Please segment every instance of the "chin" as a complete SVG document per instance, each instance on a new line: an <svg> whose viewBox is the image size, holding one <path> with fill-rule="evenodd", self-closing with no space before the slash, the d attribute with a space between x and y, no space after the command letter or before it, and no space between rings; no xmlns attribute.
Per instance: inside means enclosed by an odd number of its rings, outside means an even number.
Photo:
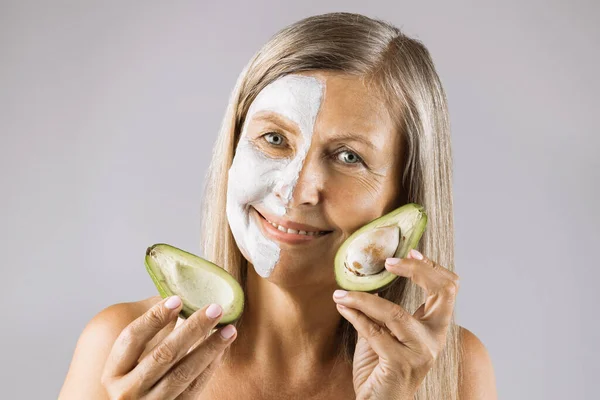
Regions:
<svg viewBox="0 0 600 400"><path fill-rule="evenodd" d="M329 288L335 285L335 279L333 265L333 259L328 263L323 263L323 259L315 260L305 258L301 259L297 256L291 256L282 250L279 261L276 264L271 274L267 277L263 278L276 285L282 287L294 287L307 286L316 287L321 286ZM327 268L328 264L332 268Z"/></svg>

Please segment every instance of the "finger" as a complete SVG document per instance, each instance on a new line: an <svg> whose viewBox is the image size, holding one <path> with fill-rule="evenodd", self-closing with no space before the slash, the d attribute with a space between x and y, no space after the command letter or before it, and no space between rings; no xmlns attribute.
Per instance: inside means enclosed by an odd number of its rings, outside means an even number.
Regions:
<svg viewBox="0 0 600 400"><path fill-rule="evenodd" d="M423 318L424 312L425 304L421 304L421 306L413 313L413 317L418 320L421 320L422 316Z"/></svg>
<svg viewBox="0 0 600 400"><path fill-rule="evenodd" d="M387 270L397 275L409 278L414 282L425 290L428 296L426 300L422 316L419 320L424 324L438 332L442 332L451 321L459 285L459 280L457 275L417 252L413 250L411 253L413 257L421 257L423 258L391 259L386 260L385 266Z"/></svg>
<svg viewBox="0 0 600 400"><path fill-rule="evenodd" d="M221 352L206 368L202 373L193 380L177 398L177 400L193 400L198 399L199 395L205 388L208 382L212 377L221 364L224 352Z"/></svg>
<svg viewBox="0 0 600 400"><path fill-rule="evenodd" d="M420 337L427 333L422 327L421 323L416 319L402 307L390 301L372 294L361 292L348 292L341 290L335 290L333 298L335 302L359 311L366 315L370 319L380 323L388 328L398 340L409 347L411 343L418 341Z"/></svg>
<svg viewBox="0 0 600 400"><path fill-rule="evenodd" d="M211 335L193 351L188 354L182 359L163 377L158 382L151 390L147 397L150 399L157 399L172 398L181 394L190 386L193 381L197 381L191 389L197 395L199 391L203 389L214 371L207 367L217 359L217 358L236 338L236 330L233 325L229 325L219 331Z"/></svg>
<svg viewBox="0 0 600 400"><path fill-rule="evenodd" d="M453 272L442 266L436 262L426 257L416 250L412 249L406 258L388 258L384 264L387 270L398 275L410 278L429 293L438 289L450 281L458 290L459 284L459 277Z"/></svg>
<svg viewBox="0 0 600 400"><path fill-rule="evenodd" d="M180 325L180 327L171 332L164 340L156 345L140 362L131 373L131 379L143 381L140 387L142 391L148 390L154 384L161 379L170 368L187 354L190 347L197 343L200 338L208 334L217 324L222 316L222 309L219 305L211 304L195 312Z"/></svg>
<svg viewBox="0 0 600 400"><path fill-rule="evenodd" d="M106 373L112 377L125 375L134 368L147 343L160 331L173 320L174 320L179 312L181 305L181 299L177 296L172 296L157 303L142 315L128 325L120 334L113 345L106 364Z"/></svg>
<svg viewBox="0 0 600 400"><path fill-rule="evenodd" d="M363 313L357 310L341 305L336 306L341 315L353 325L359 335L365 339L379 357L386 360L391 361L391 355L399 353L404 345L389 334L385 328L371 320Z"/></svg>
<svg viewBox="0 0 600 400"><path fill-rule="evenodd" d="M407 257L408 259L412 259L422 261L429 265L432 268L441 273L449 279L454 280L456 285L459 286L459 279L458 275L431 259L425 256L421 253L415 249L412 249L409 253Z"/></svg>

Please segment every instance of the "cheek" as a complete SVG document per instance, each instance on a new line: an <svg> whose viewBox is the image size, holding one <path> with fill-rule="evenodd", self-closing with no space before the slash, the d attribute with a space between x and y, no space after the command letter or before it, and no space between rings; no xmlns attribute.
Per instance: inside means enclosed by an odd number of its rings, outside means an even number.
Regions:
<svg viewBox="0 0 600 400"><path fill-rule="evenodd" d="M261 154L248 143L243 142L239 145L237 151L229 171L228 196L238 204L249 204L260 201L271 192L277 171L281 170L283 166L282 161L268 159Z"/></svg>
<svg viewBox="0 0 600 400"><path fill-rule="evenodd" d="M333 206L332 218L337 226L341 229L345 236L347 236L368 222L379 216L379 204L371 198L367 199L363 199L358 196L347 199L340 199L336 202L337 206Z"/></svg>
<svg viewBox="0 0 600 400"><path fill-rule="evenodd" d="M382 183L366 185L364 185L357 179L338 179L327 186L327 193L329 213L333 221L346 237L356 230L374 219L379 217L385 213L393 205L395 200L392 191L387 188L390 185Z"/></svg>

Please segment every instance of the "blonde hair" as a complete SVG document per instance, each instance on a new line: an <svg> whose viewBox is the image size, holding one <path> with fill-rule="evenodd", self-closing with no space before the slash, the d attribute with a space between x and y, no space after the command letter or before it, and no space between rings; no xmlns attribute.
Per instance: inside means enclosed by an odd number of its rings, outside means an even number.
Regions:
<svg viewBox="0 0 600 400"><path fill-rule="evenodd" d="M302 71L327 70L359 76L381 95L396 120L406 148L404 171L401 184L407 201L423 205L429 217L428 225L418 249L450 270L454 271L454 252L452 182L452 164L449 121L445 94L428 51L419 41L408 37L397 28L383 21L352 13L337 12L308 17L286 27L274 35L254 56L240 74L230 97L229 102L214 149L207 177L202 208L202 247L204 257L221 266L237 278L245 289L247 263L238 249L229 227L225 211L228 174L246 114L253 100L265 86L284 75ZM460 357L458 328L453 321L448 331L446 347L421 385L415 399L457 399ZM379 295L402 306L413 313L425 300L423 290L409 280L401 278ZM341 328L342 349L346 361L351 362L356 340L356 330L344 319Z"/></svg>

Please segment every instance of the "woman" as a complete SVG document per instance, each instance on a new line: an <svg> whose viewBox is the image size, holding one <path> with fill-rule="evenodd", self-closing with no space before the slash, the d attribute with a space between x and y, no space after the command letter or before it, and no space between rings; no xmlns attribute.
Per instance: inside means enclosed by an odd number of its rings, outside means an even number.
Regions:
<svg viewBox="0 0 600 400"><path fill-rule="evenodd" d="M485 348L475 335L453 323L453 310L459 282L453 266L453 227L449 123L444 92L426 48L386 23L355 14L333 13L306 18L280 31L255 55L237 80L215 149L205 192L203 231L204 256L229 271L242 283L247 299L242 320L210 333L223 314L218 304L204 308L184 321L176 319L182 302L176 297L163 300L157 296L137 302L109 306L91 320L80 337L60 398L227 399L495 399L493 368ZM359 227L409 201L424 205L430 219L419 248L404 259L387 259L387 270L402 277L380 294L337 291L332 269L334 255L342 242Z"/></svg>

